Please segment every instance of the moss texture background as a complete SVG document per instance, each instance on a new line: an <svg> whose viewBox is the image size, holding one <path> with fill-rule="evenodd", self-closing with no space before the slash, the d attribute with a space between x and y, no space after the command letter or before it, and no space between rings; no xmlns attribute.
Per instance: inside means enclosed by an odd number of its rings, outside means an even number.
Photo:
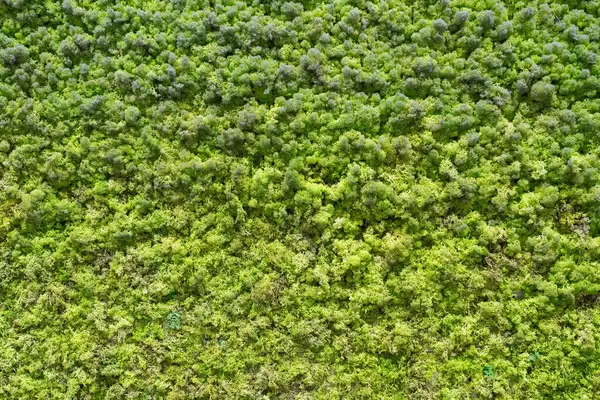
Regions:
<svg viewBox="0 0 600 400"><path fill-rule="evenodd" d="M568 1L424 0L268 1L48 1L1 0L0 5L0 398L30 399L595 399L600 391L600 159L599 1Z"/></svg>

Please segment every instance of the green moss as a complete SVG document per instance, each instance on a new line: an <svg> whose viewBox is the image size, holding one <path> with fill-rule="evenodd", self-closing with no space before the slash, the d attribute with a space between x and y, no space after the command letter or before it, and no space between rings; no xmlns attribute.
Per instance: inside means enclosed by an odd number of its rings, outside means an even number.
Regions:
<svg viewBox="0 0 600 400"><path fill-rule="evenodd" d="M204 1L7 1L0 2L0 398L33 399L594 399L600 391L599 354L600 233L600 116L598 55L599 1L511 2L477 1Z"/></svg>

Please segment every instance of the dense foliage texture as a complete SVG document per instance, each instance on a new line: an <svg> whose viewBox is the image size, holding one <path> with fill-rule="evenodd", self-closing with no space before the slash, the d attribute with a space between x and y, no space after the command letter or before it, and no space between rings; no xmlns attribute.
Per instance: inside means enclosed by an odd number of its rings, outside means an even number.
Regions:
<svg viewBox="0 0 600 400"><path fill-rule="evenodd" d="M600 1L392 0L273 1L133 0L0 0L0 398L31 399L595 399L600 391L600 81L599 77Z"/></svg>

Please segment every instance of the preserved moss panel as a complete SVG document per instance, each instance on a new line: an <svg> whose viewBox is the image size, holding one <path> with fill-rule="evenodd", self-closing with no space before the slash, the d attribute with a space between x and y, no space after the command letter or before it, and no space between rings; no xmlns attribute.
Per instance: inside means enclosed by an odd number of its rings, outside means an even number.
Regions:
<svg viewBox="0 0 600 400"><path fill-rule="evenodd" d="M27 399L595 399L600 391L600 1L395 0L219 1L4 0L0 2L0 398Z"/></svg>

